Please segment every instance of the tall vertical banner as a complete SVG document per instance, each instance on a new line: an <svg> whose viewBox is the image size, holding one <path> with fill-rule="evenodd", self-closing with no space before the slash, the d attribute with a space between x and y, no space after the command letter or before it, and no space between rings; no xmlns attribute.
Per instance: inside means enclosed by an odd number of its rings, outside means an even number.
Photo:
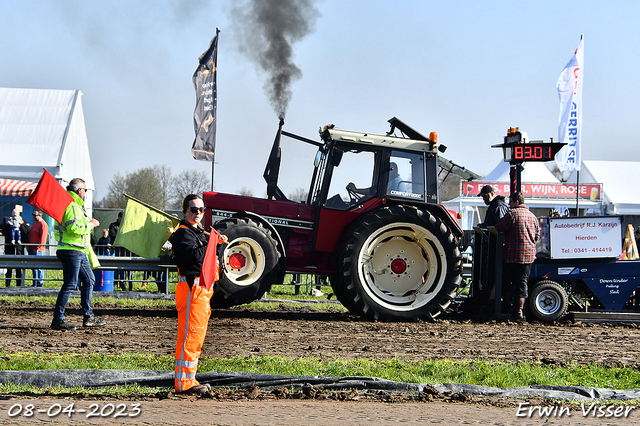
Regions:
<svg viewBox="0 0 640 426"><path fill-rule="evenodd" d="M560 150L556 156L556 162L559 170L562 174L563 181L567 180L573 171L579 171L581 163L582 109L583 72L584 66L583 39L582 37L580 43L573 56L563 70L557 82L557 87L560 103L560 113L558 131L558 142L569 144Z"/></svg>
<svg viewBox="0 0 640 426"><path fill-rule="evenodd" d="M211 42L208 50L199 57L199 65L193 76L193 82L196 93L196 105L194 113L194 127L196 136L191 150L193 157L197 160L213 162L214 158L216 131L216 119L217 97L216 77L217 71L217 50L219 30L217 30L216 35Z"/></svg>

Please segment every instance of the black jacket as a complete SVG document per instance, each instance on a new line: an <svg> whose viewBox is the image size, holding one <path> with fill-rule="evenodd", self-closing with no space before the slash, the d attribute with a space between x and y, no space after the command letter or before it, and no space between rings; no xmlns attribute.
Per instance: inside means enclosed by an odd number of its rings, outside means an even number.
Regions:
<svg viewBox="0 0 640 426"><path fill-rule="evenodd" d="M173 255L180 275L188 278L198 277L200 274L208 242L208 235L205 234L202 227L195 228L187 221L183 219L178 228L170 237L169 241L172 245Z"/></svg>
<svg viewBox="0 0 640 426"><path fill-rule="evenodd" d="M477 225L481 228L486 228L490 226L494 226L509 210L508 205L505 200L505 197L501 195L496 195L490 203L487 209L484 222Z"/></svg>

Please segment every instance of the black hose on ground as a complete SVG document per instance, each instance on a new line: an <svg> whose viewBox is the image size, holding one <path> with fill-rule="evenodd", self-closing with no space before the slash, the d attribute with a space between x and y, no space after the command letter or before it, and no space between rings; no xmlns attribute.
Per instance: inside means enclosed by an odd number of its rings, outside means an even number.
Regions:
<svg viewBox="0 0 640 426"><path fill-rule="evenodd" d="M368 390L381 390L402 393L422 393L427 386L444 394L466 392L472 395L521 398L549 398L561 400L589 401L598 400L640 400L640 389L616 390L577 386L549 386L545 385L510 388L499 388L475 385L459 384L417 384L397 382L373 377L341 377L337 378L317 376L294 376L236 372L208 372L196 374L197 379L202 383L208 383L214 388L225 388L240 389L258 385L263 390L268 391L283 387L299 390L308 385L329 390L361 389ZM103 369L77 370L50 370L0 371L0 384L12 383L19 385L33 385L39 387L56 386L69 387L100 387L136 384L149 387L174 387L174 373L170 371L132 370L107 370Z"/></svg>

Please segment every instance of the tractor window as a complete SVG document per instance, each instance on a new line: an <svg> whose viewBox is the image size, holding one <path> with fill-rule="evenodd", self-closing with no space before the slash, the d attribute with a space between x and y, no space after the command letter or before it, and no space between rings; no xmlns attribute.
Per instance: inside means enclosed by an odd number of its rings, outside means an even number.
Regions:
<svg viewBox="0 0 640 426"><path fill-rule="evenodd" d="M335 208L345 210L368 199L372 198L375 194L377 181L374 179L375 153L364 151L345 151L339 166L334 168L331 182L328 193L329 195L325 206L329 208Z"/></svg>
<svg viewBox="0 0 640 426"><path fill-rule="evenodd" d="M424 156L423 154L392 151L389 164L389 175L387 187L387 195L424 200L424 178L425 174L424 167Z"/></svg>

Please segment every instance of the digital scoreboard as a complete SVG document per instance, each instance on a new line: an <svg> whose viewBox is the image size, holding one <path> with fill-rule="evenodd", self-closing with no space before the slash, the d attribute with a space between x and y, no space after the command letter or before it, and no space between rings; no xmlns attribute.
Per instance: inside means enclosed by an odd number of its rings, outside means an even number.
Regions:
<svg viewBox="0 0 640 426"><path fill-rule="evenodd" d="M515 145L505 149L505 161L510 162L516 161L518 162L522 161L526 162L531 161L549 161L554 160L555 156L558 152L565 144L555 143L528 143Z"/></svg>
<svg viewBox="0 0 640 426"><path fill-rule="evenodd" d="M504 143L499 145L494 145L491 147L503 149L504 161L514 164L533 161L542 162L550 161L554 160L555 156L566 144L562 143L529 142L526 133L520 132L518 128L510 128L504 139Z"/></svg>

